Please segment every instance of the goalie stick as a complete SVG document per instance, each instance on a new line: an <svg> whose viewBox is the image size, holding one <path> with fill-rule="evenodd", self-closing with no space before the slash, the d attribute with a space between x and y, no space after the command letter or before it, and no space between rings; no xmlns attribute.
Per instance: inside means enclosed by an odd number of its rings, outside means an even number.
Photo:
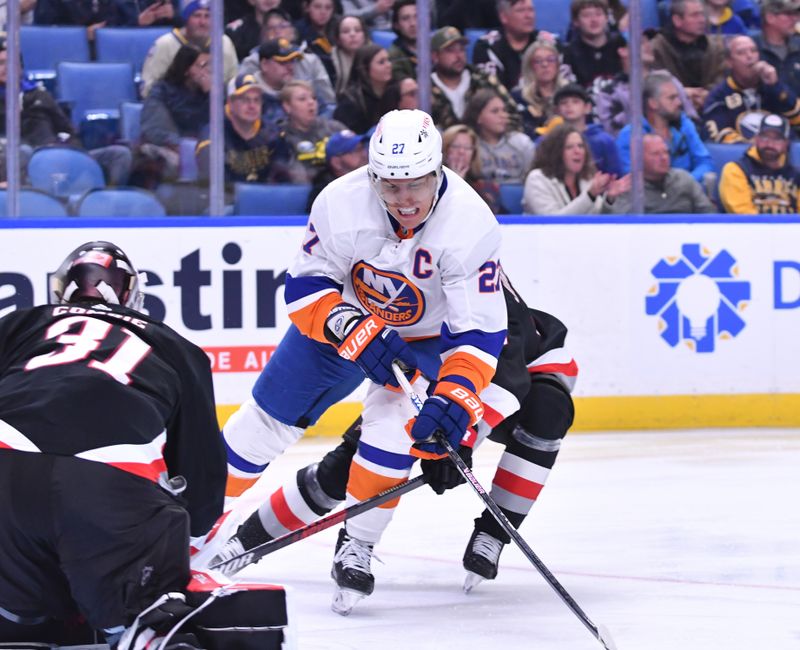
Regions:
<svg viewBox="0 0 800 650"><path fill-rule="evenodd" d="M462 476L478 495L498 523L511 538L526 557L567 606L603 646L607 650L617 650L607 629L594 624L570 595L534 552L510 522L493 499L481 485L469 467L450 443L441 433L437 433L437 442L442 445ZM399 366L395 362L393 369L398 382L418 412L422 409L423 401L415 392Z"/></svg>
<svg viewBox="0 0 800 650"><path fill-rule="evenodd" d="M401 496L424 484L425 480L423 476L419 475L365 500L352 505L342 510L331 514L303 527L256 546L248 551L207 567L212 570L222 570L229 575L239 571L249 565L257 562L265 556L287 546L331 527Z"/></svg>

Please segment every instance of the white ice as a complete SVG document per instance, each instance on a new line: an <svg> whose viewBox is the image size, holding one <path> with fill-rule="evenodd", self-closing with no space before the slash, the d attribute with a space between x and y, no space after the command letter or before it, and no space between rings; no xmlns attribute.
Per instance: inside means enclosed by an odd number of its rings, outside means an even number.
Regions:
<svg viewBox="0 0 800 650"><path fill-rule="evenodd" d="M607 625L619 650L800 650L800 430L705 430L681 432L636 432L569 434L549 481L520 533L594 623ZM239 577L290 586L297 646L302 650L450 650L598 650L602 647L513 545L504 550L497 580L480 584L471 595L463 594L461 556L482 503L466 484L440 497L425 486L404 497L376 552L383 562L372 561L377 589L345 618L330 611L332 584L329 574L337 527L280 550L242 572ZM320 458L336 441L302 441L270 467L255 490L266 494L302 466ZM488 441L476 454L476 476L488 488L502 447Z"/></svg>

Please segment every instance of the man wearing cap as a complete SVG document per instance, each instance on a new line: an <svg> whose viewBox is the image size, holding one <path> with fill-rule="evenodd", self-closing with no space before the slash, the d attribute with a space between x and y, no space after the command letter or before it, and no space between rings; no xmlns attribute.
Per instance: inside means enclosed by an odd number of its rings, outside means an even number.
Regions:
<svg viewBox="0 0 800 650"><path fill-rule="evenodd" d="M253 74L264 95L262 117L264 122L275 126L286 117L279 96L284 86L294 78L294 64L303 58L303 52L286 38L267 40L258 49L259 63L259 70Z"/></svg>
<svg viewBox="0 0 800 650"><path fill-rule="evenodd" d="M501 97L509 114L509 130L521 130L521 119L515 102L507 89L503 86L495 75L489 75L471 68L467 63L465 46L468 41L456 27L448 26L436 30L431 37L431 56L433 66L431 96L433 118L439 128L444 129L461 122L466 104L476 91L486 88L491 88Z"/></svg>
<svg viewBox="0 0 800 650"><path fill-rule="evenodd" d="M476 68L488 74L494 74L505 87L510 90L514 89L520 81L522 55L527 47L538 39L555 41L556 37L552 34L535 30L536 14L532 0L498 0L497 8L502 29L489 31L475 42L472 61Z"/></svg>
<svg viewBox="0 0 800 650"><path fill-rule="evenodd" d="M141 93L143 97L147 95L153 83L163 77L175 55L182 45L190 45L200 48L209 48L211 23L209 7L211 0L182 0L181 16L184 23L183 27L174 29L156 40L150 50L144 62L141 75L142 79ZM235 47L228 36L223 35L222 47L223 53L223 79L226 84L235 77L238 63Z"/></svg>
<svg viewBox="0 0 800 650"><path fill-rule="evenodd" d="M800 127L800 101L795 93L779 79L776 68L762 59L756 44L750 36L739 36L731 37L726 43L726 58L731 72L724 81L711 90L702 111L706 138L720 143L749 142L759 127L762 114L771 112L784 115L795 128Z"/></svg>
<svg viewBox="0 0 800 650"><path fill-rule="evenodd" d="M367 151L365 144L369 139L369 135L358 135L348 129L343 129L330 136L325 143L325 167L319 171L313 180L306 211L310 213L312 205L318 194L332 181L367 164Z"/></svg>
<svg viewBox="0 0 800 650"><path fill-rule="evenodd" d="M589 144L593 161L600 171L617 176L622 176L623 172L617 147L613 137L604 131L601 125L595 122L587 123L587 119L592 113L592 100L586 89L578 84L572 83L559 88L554 95L553 104L556 115L536 131L536 135L542 136L547 134L551 129L561 123L565 123L575 128L584 135Z"/></svg>
<svg viewBox="0 0 800 650"><path fill-rule="evenodd" d="M796 30L796 25L800 17L800 0L763 0L761 7L761 33L756 35L754 39L760 51L762 59L777 69L779 79L793 90L796 94L800 94L800 35Z"/></svg>
<svg viewBox="0 0 800 650"><path fill-rule="evenodd" d="M290 160L288 173L290 182L303 184L309 183L318 170L325 164L325 143L331 134L345 129L345 125L338 121L319 116L318 107L311 85L307 81L292 80L285 85L278 96L286 116L281 122L281 138L286 145Z"/></svg>
<svg viewBox="0 0 800 650"><path fill-rule="evenodd" d="M768 114L763 116L753 144L739 161L727 163L723 168L719 186L720 200L726 212L738 214L797 214L800 203L800 171L790 163L788 154L790 141L790 125L784 117L774 114Z"/></svg>
<svg viewBox="0 0 800 650"><path fill-rule="evenodd" d="M694 124L682 110L682 102L671 73L665 70L651 73L645 77L643 87L643 115L642 128L644 133L654 133L661 136L667 144L673 168L683 169L691 174L695 180L701 183L708 182L706 175L714 172L711 157ZM627 125L619 133L616 140L624 172L630 171L631 126Z"/></svg>
<svg viewBox="0 0 800 650"><path fill-rule="evenodd" d="M236 77L229 91L225 111L224 131L225 137L225 180L229 190L235 182L283 182L287 181L286 168L288 157L285 148L278 138L275 130L262 125L262 89L252 74L243 74ZM196 151L200 178L208 178L210 139L204 139L199 142Z"/></svg>

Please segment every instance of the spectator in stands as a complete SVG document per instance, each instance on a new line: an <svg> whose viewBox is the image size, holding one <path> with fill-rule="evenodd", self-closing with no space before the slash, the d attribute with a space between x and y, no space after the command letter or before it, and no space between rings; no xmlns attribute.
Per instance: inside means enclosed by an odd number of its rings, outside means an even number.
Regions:
<svg viewBox="0 0 800 650"><path fill-rule="evenodd" d="M411 77L405 77L396 82L399 95L399 99L397 108L403 110L414 110L419 108L418 84L415 78Z"/></svg>
<svg viewBox="0 0 800 650"><path fill-rule="evenodd" d="M313 179L306 212L310 212L313 202L321 191L333 180L367 164L368 155L366 145L369 139L369 135L358 135L349 130L342 130L330 136L325 145L325 167L319 171Z"/></svg>
<svg viewBox="0 0 800 650"><path fill-rule="evenodd" d="M797 214L800 207L800 171L790 163L788 154L790 142L790 125L784 117L774 114L765 114L763 118L753 144L738 162L728 162L722 170L719 188L721 202L726 212L738 214Z"/></svg>
<svg viewBox="0 0 800 650"><path fill-rule="evenodd" d="M358 50L355 57L349 81L345 91L339 96L333 118L343 123L351 130L358 133L365 133L378 122L383 114L397 107L398 97L397 91L391 88L392 76L392 68L386 50L375 44L367 44Z"/></svg>
<svg viewBox="0 0 800 650"><path fill-rule="evenodd" d="M583 134L589 145L592 159L597 169L603 172L617 176L622 176L623 170L616 144L611 135L605 132L600 124L586 122L592 113L592 102L590 96L584 87L578 84L569 84L560 88L555 94L553 102L556 114L550 122L539 129L539 133L546 133L555 126L562 123L569 124Z"/></svg>
<svg viewBox="0 0 800 650"><path fill-rule="evenodd" d="M238 61L244 59L254 48L258 47L261 41L261 32L268 12L279 7L281 0L249 0L253 11L229 23L226 27L226 33L233 43L236 50Z"/></svg>
<svg viewBox="0 0 800 650"><path fill-rule="evenodd" d="M473 65L479 70L489 75L495 75L508 90L514 89L520 81L523 52L533 43L538 40L555 42L555 36L547 32L541 32L535 29L536 15L532 0L498 0L497 7L500 22L502 26L501 30L492 30L480 38L475 44L472 59Z"/></svg>
<svg viewBox="0 0 800 650"><path fill-rule="evenodd" d="M275 138L275 131L263 126L261 120L263 92L253 74L240 74L236 78L227 98L224 127L225 147L225 176L226 190L232 193L234 183L241 182L251 183L286 182L288 178L286 171L288 163L288 154L283 143ZM210 142L206 137L197 144L197 165L200 179L208 178Z"/></svg>
<svg viewBox="0 0 800 650"><path fill-rule="evenodd" d="M620 45L618 49L624 70L612 79L597 80L592 89L592 94L595 104L595 116L606 132L616 136L622 128L631 121L630 87L630 67L631 61L627 41L621 34L619 38ZM645 30L642 37L640 62L643 68L643 78L653 71L654 58L652 44L652 39L658 34L657 30ZM700 117L680 81L673 75L667 71L676 87L681 99L682 109L689 118L699 123Z"/></svg>
<svg viewBox="0 0 800 650"><path fill-rule="evenodd" d="M567 123L556 127L538 143L532 171L526 176L523 197L523 209L525 213L552 215L579 214L596 214L609 211L617 197L630 190L630 175L615 180L611 175L596 171L584 135Z"/></svg>
<svg viewBox="0 0 800 650"><path fill-rule="evenodd" d="M335 94L327 70L317 55L309 51L298 43L296 31L287 13L281 9L273 9L266 13L262 27L260 44L241 62L238 73L260 74L260 58L259 51L260 45L270 41L284 39L295 45L303 52L303 56L293 59L293 78L307 81L312 84L316 98L320 104L320 111L323 115L332 113L335 102Z"/></svg>
<svg viewBox="0 0 800 650"><path fill-rule="evenodd" d="M707 148L701 139L694 124L682 110L681 100L671 75L665 71L650 73L645 79L643 86L643 132L659 134L667 144L673 168L686 169L698 183L709 182L705 178L706 174L713 173L713 164ZM621 130L617 138L617 143L624 172L630 171L631 128L629 124Z"/></svg>
<svg viewBox="0 0 800 650"><path fill-rule="evenodd" d="M20 0L17 4L20 14L20 23L23 25L27 25L33 23L34 17L34 11L38 0ZM7 23L7 8L8 4L7 0L2 1L4 2L0 2L0 26L5 27Z"/></svg>
<svg viewBox="0 0 800 650"><path fill-rule="evenodd" d="M180 142L182 138L199 138L205 126L209 124L210 58L207 51L201 51L190 45L180 47L169 67L161 80L156 82L145 100L141 115L141 142L135 166L136 183L152 190L161 180L173 180L178 177L180 169Z"/></svg>
<svg viewBox="0 0 800 650"><path fill-rule="evenodd" d="M800 2L796 0L767 0L762 4L761 21L761 32L754 39L759 48L763 60L776 68L780 80L791 88L795 94L800 94L800 34L796 30L797 23L800 18Z"/></svg>
<svg viewBox="0 0 800 650"><path fill-rule="evenodd" d="M486 202L495 214L501 214L507 212L500 199L500 189L498 183L485 179L482 172L481 161L478 151L479 147L477 135L474 130L463 124L457 124L446 129L442 135L444 164L470 184Z"/></svg>
<svg viewBox="0 0 800 650"><path fill-rule="evenodd" d="M447 2L438 2L438 18L436 24L440 27L452 26L462 31L466 29L478 29L489 30L501 28L496 7L496 0L451 0Z"/></svg>
<svg viewBox="0 0 800 650"><path fill-rule="evenodd" d="M303 6L304 10L304 17L296 23L299 42L304 42L306 50L318 56L325 67L331 83L335 83L336 73L331 55L333 47L332 38L334 11L334 5L333 0L304 0Z"/></svg>
<svg viewBox="0 0 800 650"><path fill-rule="evenodd" d="M331 54L336 74L335 91L337 95L342 93L346 87L349 80L354 58L357 50L368 42L367 29L362 19L354 16L344 16L338 20L334 29L334 36L335 46Z"/></svg>
<svg viewBox="0 0 800 650"><path fill-rule="evenodd" d="M606 0L572 0L570 11L573 30L572 39L564 49L564 61L570 66L577 82L587 88L591 86L596 78L611 78L622 71L622 63L618 52L619 42L616 35L610 35L608 20L609 7Z"/></svg>
<svg viewBox="0 0 800 650"><path fill-rule="evenodd" d="M362 18L370 30L389 30L391 27L391 11L394 0L342 0L343 14Z"/></svg>
<svg viewBox="0 0 800 650"><path fill-rule="evenodd" d="M181 17L185 26L173 30L157 39L148 53L141 72L142 82L141 95L146 97L154 83L163 77L181 47L187 45L206 50L210 47L210 15L209 8L210 0L182 0ZM223 77L226 84L236 76L238 61L235 47L228 36L223 35Z"/></svg>
<svg viewBox="0 0 800 650"><path fill-rule="evenodd" d="M724 45L721 37L706 35L707 18L702 0L670 0L670 15L671 25L665 28L653 40L654 68L667 70L680 80L698 112L702 109L710 88L722 79L724 72Z"/></svg>
<svg viewBox="0 0 800 650"><path fill-rule="evenodd" d="M561 56L554 42L546 40L537 40L528 47L522 58L522 75L519 87L512 91L512 96L517 104L522 118L522 130L534 140L538 135L536 130L548 122L555 113L553 98L558 89L568 84L569 80L562 69Z"/></svg>
<svg viewBox="0 0 800 650"><path fill-rule="evenodd" d="M662 137L654 133L647 133L642 138L643 153L644 213L684 213L691 214L716 212L715 208L701 186L687 171L672 166L667 145ZM615 201L611 211L620 214L630 213L631 207L631 193L626 191Z"/></svg>
<svg viewBox="0 0 800 650"><path fill-rule="evenodd" d="M392 28L397 36L387 51L392 64L393 79L398 79L405 77L416 77L417 52L417 15L416 0L395 0L392 17Z"/></svg>
<svg viewBox="0 0 800 650"><path fill-rule="evenodd" d="M23 70L20 81L20 167L24 171L35 148L51 145L61 144L76 148L82 148L71 122L48 91L36 84L26 79ZM88 151L89 155L98 162L103 169L107 185L123 185L127 184L132 162L132 153L126 145L113 144ZM7 43L5 37L0 34L0 137L2 144L0 155L0 182L4 183L6 179L5 139L6 135L6 108L5 89L7 78Z"/></svg>
<svg viewBox="0 0 800 650"><path fill-rule="evenodd" d="M437 30L431 35L432 83L431 93L432 109L431 114L438 128L443 129L461 122L467 102L480 89L491 88L502 98L510 119L510 128L518 131L521 127L521 119L518 113L516 104L506 88L496 78L471 68L466 61L466 39L457 28L447 26Z"/></svg>
<svg viewBox="0 0 800 650"><path fill-rule="evenodd" d="M303 53L287 39L275 39L263 43L259 49L259 71L253 74L264 93L262 119L267 126L276 126L285 116L279 95L282 88L294 78L294 70L295 62L303 58Z"/></svg>
<svg viewBox="0 0 800 650"><path fill-rule="evenodd" d="M140 0L135 2L129 1L118 2L118 26L135 27L180 26L180 9L178 0Z"/></svg>
<svg viewBox="0 0 800 650"><path fill-rule="evenodd" d="M759 51L751 36L733 36L726 42L726 57L731 74L711 90L702 112L706 137L716 142L729 143L750 141L759 128L762 114L770 112L784 115L794 127L800 126L800 102L796 94L780 80L775 67L760 59Z"/></svg>
<svg viewBox="0 0 800 650"><path fill-rule="evenodd" d="M503 100L492 88L478 90L471 98L464 113L464 123L477 133L479 145L478 149L483 179L501 183L521 183L530 168L533 159L535 146L527 135L510 127L510 118Z"/></svg>
<svg viewBox="0 0 800 650"><path fill-rule="evenodd" d="M318 103L314 97L312 88L307 82L295 80L287 83L281 91L280 98L286 118L281 124L282 129L281 138L285 143L290 157L288 171L289 180L293 183L309 183L319 169L326 162L325 147L328 137L334 133L346 129L341 122L318 116Z"/></svg>
<svg viewBox="0 0 800 650"><path fill-rule="evenodd" d="M38 25L47 25L66 26L70 25L86 27L87 39L90 43L94 43L95 33L98 28L116 26L121 23L121 15L117 3L113 0L37 0L34 12L34 23Z"/></svg>
<svg viewBox="0 0 800 650"><path fill-rule="evenodd" d="M747 34L747 28L744 22L731 8L731 0L705 0L708 21L707 28L707 33L717 35Z"/></svg>

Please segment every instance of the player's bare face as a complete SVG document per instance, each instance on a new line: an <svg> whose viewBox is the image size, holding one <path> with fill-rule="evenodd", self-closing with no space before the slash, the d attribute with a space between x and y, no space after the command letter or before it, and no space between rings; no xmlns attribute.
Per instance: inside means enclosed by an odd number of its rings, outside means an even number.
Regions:
<svg viewBox="0 0 800 650"><path fill-rule="evenodd" d="M423 177L414 179L380 179L378 183L378 191L389 212L400 224L405 229L412 230L421 224L428 214L432 206L436 190L436 178L432 173Z"/></svg>

